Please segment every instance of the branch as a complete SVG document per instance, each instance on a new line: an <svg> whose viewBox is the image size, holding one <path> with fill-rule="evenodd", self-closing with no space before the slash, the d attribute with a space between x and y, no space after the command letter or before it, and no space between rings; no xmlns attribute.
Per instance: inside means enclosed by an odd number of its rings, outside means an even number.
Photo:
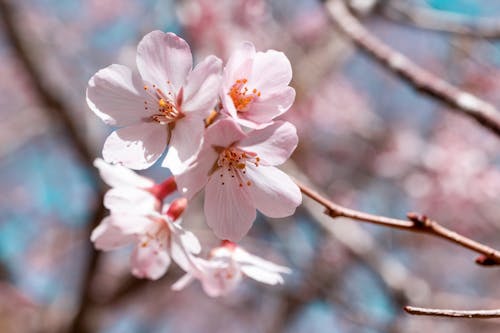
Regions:
<svg viewBox="0 0 500 333"><path fill-rule="evenodd" d="M445 309L436 309L407 306L403 309L408 313L414 315L432 316L443 317L466 318L480 318L484 319L491 318L500 318L500 309L494 310L474 310L468 311Z"/></svg>
<svg viewBox="0 0 500 333"><path fill-rule="evenodd" d="M301 192L326 208L325 214L333 218L344 217L356 220L414 232L426 233L444 239L482 255L482 256L476 259L476 263L487 266L500 265L500 251L494 249L490 247L461 235L440 225L439 223L430 219L423 215L419 215L414 213L408 213L408 220L400 220L366 213L350 209L337 204L323 197L318 193L300 182L295 181L300 188Z"/></svg>
<svg viewBox="0 0 500 333"><path fill-rule="evenodd" d="M452 110L459 112L475 120L480 124L500 137L500 112L491 104L469 93L463 91L437 76L421 68L409 59L391 48L376 37L363 26L349 11L341 0L328 0L326 5L331 17L343 33L344 33L363 51L381 64L388 70L392 72L419 91L453 108Z"/></svg>
<svg viewBox="0 0 500 333"><path fill-rule="evenodd" d="M467 36L482 38L495 39L500 37L500 20L496 18L483 18L477 19L464 15L436 10L414 5L401 1L386 1L380 8L382 14L392 20L410 24L420 28L442 32L450 33Z"/></svg>

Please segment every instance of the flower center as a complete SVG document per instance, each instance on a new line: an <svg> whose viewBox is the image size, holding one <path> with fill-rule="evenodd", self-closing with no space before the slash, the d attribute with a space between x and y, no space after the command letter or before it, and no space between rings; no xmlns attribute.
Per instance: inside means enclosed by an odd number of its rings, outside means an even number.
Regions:
<svg viewBox="0 0 500 333"><path fill-rule="evenodd" d="M144 107L147 112L150 108L155 109L156 113L151 116L150 115L150 119L160 124L169 124L182 117L183 115L180 111L176 105L173 94L169 91L166 95L160 88L153 84L151 89L145 84L144 89L148 95L152 97L156 101L152 106L148 101L144 101ZM170 85L170 80L166 83Z"/></svg>
<svg viewBox="0 0 500 333"><path fill-rule="evenodd" d="M244 185L251 186L251 181L245 181L246 175L246 168L248 163L252 164L258 167L260 162L260 158L254 153L246 152L238 148L230 147L223 150L220 154L218 159L217 164L221 170L220 176L222 185L225 185L224 175L229 175L231 178L239 181L239 187L243 187Z"/></svg>
<svg viewBox="0 0 500 333"><path fill-rule="evenodd" d="M240 79L235 82L230 89L228 94L231 98L234 104L237 111L239 112L243 112L247 111L251 103L262 94L256 89L254 89L250 92L246 84L248 80L244 78L245 79Z"/></svg>
<svg viewBox="0 0 500 333"><path fill-rule="evenodd" d="M142 247L147 247L152 243L156 245L160 248L166 247L168 243L170 235L170 230L163 220L157 219L155 222L154 226L147 231L142 237L141 244Z"/></svg>

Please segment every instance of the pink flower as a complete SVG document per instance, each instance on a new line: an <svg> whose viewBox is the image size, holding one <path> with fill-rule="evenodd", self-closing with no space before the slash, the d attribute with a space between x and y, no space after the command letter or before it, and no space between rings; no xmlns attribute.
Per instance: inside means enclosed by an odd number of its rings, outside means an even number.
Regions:
<svg viewBox="0 0 500 333"><path fill-rule="evenodd" d="M290 269L284 266L280 266L256 256L252 255L234 243L225 241L222 246L216 248L211 251L209 260L193 257L191 260L191 266L185 275L172 286L172 290L181 290L197 278L200 281L204 290L209 296L214 297L222 296L227 294L236 288L244 275L259 282L271 285L282 284L284 281L281 274L287 274L292 273Z"/></svg>
<svg viewBox="0 0 500 333"><path fill-rule="evenodd" d="M98 227L93 230L91 238L97 249L107 251L131 244L136 244L131 258L132 274L137 277L155 280L164 275L168 268L172 259L182 267L186 267L186 253L199 253L201 249L198 239L190 232L183 229L180 225L180 221L174 222L178 217L178 202L174 201L164 214L152 211L147 214L131 213L113 213L104 219ZM182 198L176 200L182 200L184 205L188 202Z"/></svg>
<svg viewBox="0 0 500 333"><path fill-rule="evenodd" d="M206 185L204 209L208 224L219 238L236 241L242 238L249 230L256 216L256 209L270 217L276 218L292 215L301 201L300 190L290 177L275 167L285 162L296 147L298 140L295 127L288 122L275 122L261 129L244 133L232 119L228 118L218 121L207 129L202 147L195 161L182 174L175 174L177 184L182 193L190 198Z"/></svg>
<svg viewBox="0 0 500 333"><path fill-rule="evenodd" d="M92 233L91 239L97 249L107 251L131 244L136 244L131 260L132 264L132 273L139 278L159 279L166 271L172 258L182 267L186 267L186 253L199 253L201 249L198 239L191 233L183 229L180 225L180 220L176 222L187 205L187 200L183 198L175 200L161 212L162 199L175 189L175 183L170 179L156 186L152 180L138 175L122 166L107 164L98 158L94 163L99 169L103 180L112 187L105 195L104 204L111 212Z"/></svg>
<svg viewBox="0 0 500 333"><path fill-rule="evenodd" d="M103 148L104 159L108 162L119 163L133 169L145 169L157 161L169 143L170 148L162 166L177 170L182 169L184 163L197 152L201 143L204 129L204 120L215 105L220 84L221 60L214 56L209 56L192 70L192 56L188 44L173 33L164 33L160 31L153 31L145 36L139 44L137 52L137 65L140 75L125 66L114 64L97 72L89 81L87 92L87 101L90 108L106 123L120 128L108 136Z"/></svg>
<svg viewBox="0 0 500 333"><path fill-rule="evenodd" d="M288 58L281 52L270 50L263 52L256 52L253 44L249 42L243 42L233 53L224 69L220 95L224 110L242 125L252 128L257 128L269 123L276 117L287 111L293 103L295 96L295 90L289 86L292 76L292 69Z"/></svg>

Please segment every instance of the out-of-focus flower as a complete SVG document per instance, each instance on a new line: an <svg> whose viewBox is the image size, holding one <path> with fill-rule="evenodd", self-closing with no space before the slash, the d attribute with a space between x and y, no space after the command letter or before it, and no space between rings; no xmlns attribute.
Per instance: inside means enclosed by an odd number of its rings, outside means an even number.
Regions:
<svg viewBox="0 0 500 333"><path fill-rule="evenodd" d="M176 222L187 205L187 200L183 198L177 199L162 210L162 200L176 189L175 181L171 178L160 184L155 185L153 181L119 165L110 165L100 159L96 159L94 163L99 170L104 181L112 187L105 195L104 204L111 212L92 233L91 238L96 248L106 251L115 249L130 244L136 244L132 257L132 273L137 277L153 279L157 279L163 275L169 267L171 258L185 268L185 253L199 253L201 249L198 239L191 233L181 228L180 221Z"/></svg>
<svg viewBox="0 0 500 333"><path fill-rule="evenodd" d="M253 44L249 42L244 42L234 51L224 69L220 95L224 110L240 124L252 128L258 128L269 123L276 117L287 111L291 106L295 98L295 90L289 84L292 78L292 69L289 61L284 53L273 50L269 50L265 52L256 52Z"/></svg>
<svg viewBox="0 0 500 333"><path fill-rule="evenodd" d="M131 258L132 274L137 277L155 280L164 275L168 268L172 259L182 267L186 267L186 253L198 254L201 250L200 243L194 234L182 228L178 219L184 208L178 209L186 206L188 201L184 198L174 200L163 215L154 211L141 213L134 211L128 214L124 213L113 213L104 219L101 223L92 233L91 238L97 249L107 251L131 244L136 244Z"/></svg>
<svg viewBox="0 0 500 333"><path fill-rule="evenodd" d="M288 274L292 271L285 266L280 266L249 253L234 243L224 240L222 246L212 249L208 260L195 257L191 258L190 265L186 275L176 282L172 287L173 290L181 290L197 278L200 281L204 290L209 296L214 297L222 296L227 294L236 288L244 275L259 282L271 285L282 284L284 281L281 274Z"/></svg>
<svg viewBox="0 0 500 333"><path fill-rule="evenodd" d="M272 35L270 29L271 9L268 3L264 0L220 0L216 1L206 0L186 0L178 3L177 10L178 16L184 32L189 35L189 39L198 51L205 54L214 53L222 57L223 59L227 59L233 48L243 40L251 39L259 45L272 45Z"/></svg>
<svg viewBox="0 0 500 333"><path fill-rule="evenodd" d="M162 166L178 171L188 159L196 154L202 141L204 126L203 121L215 105L220 82L221 60L214 56L209 56L192 70L192 55L188 44L173 33L164 33L160 31L153 31L145 36L139 44L137 52L137 64L139 75L125 66L114 64L97 72L90 80L87 92L87 101L91 109L107 124L120 127L107 138L103 148L104 159L108 162L119 163L133 169L145 169L157 161L169 143L170 148Z"/></svg>
<svg viewBox="0 0 500 333"><path fill-rule="evenodd" d="M256 208L267 216L276 218L292 215L301 201L301 194L299 188L285 173L274 167L285 162L297 146L298 140L295 127L288 122L275 122L264 128L244 133L230 117L219 121L207 129L203 145L198 156L184 173L175 175L178 186L189 199L206 185L204 209L208 224L219 238L236 241L242 238L249 230L256 216Z"/></svg>

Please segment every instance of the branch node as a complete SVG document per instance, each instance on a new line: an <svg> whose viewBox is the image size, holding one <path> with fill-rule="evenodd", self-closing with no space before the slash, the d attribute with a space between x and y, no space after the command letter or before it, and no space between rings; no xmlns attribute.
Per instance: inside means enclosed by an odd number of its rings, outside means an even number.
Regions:
<svg viewBox="0 0 500 333"><path fill-rule="evenodd" d="M500 264L500 262L499 262L493 258L489 257L485 255L478 256L475 261L476 263L477 264L483 266L495 266Z"/></svg>
<svg viewBox="0 0 500 333"><path fill-rule="evenodd" d="M331 209L332 208L325 208L324 213L325 214L333 218L337 218L342 216L342 215L339 211Z"/></svg>
<svg viewBox="0 0 500 333"><path fill-rule="evenodd" d="M414 227L416 228L423 229L430 227L431 221L426 215L420 214L413 212L409 212L408 214L407 212L407 217L410 221L414 223Z"/></svg>

